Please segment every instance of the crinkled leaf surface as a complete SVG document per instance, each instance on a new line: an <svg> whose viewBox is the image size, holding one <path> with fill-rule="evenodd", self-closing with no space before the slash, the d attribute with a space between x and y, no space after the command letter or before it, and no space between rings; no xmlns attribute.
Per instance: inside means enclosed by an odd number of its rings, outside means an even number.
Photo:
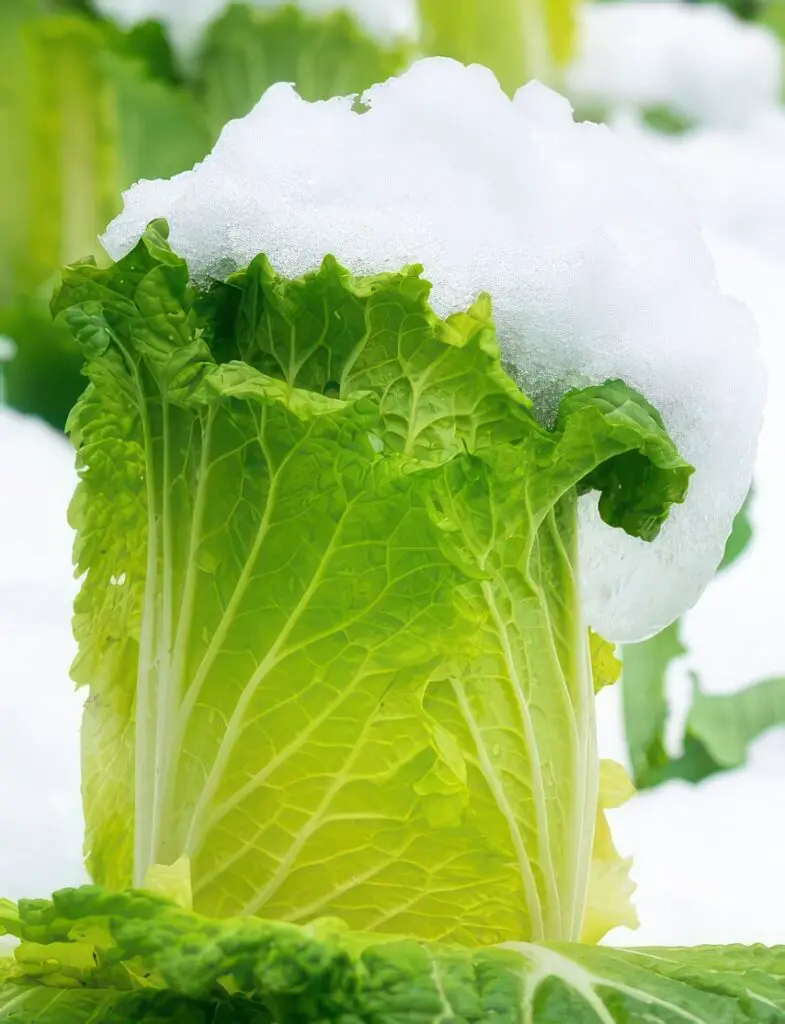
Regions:
<svg viewBox="0 0 785 1024"><path fill-rule="evenodd" d="M431 946L392 937L380 945L378 937L349 932L337 919L320 920L305 928L248 918L211 921L141 892L108 894L94 888L61 891L50 901L23 901L20 908L25 934L15 980L0 987L0 1019L42 1024L121 1021L244 1022L296 1024L307 1021L339 1021L345 1024L485 1024L490 1021L525 1024L778 1024L785 1019L785 948L749 947L618 950L580 945L515 943L481 949ZM35 965L46 963L46 988ZM67 965L82 958L83 970Z"/></svg>
<svg viewBox="0 0 785 1024"><path fill-rule="evenodd" d="M211 915L254 914L295 923L334 913L358 929L469 943L525 938L577 938L582 928L599 796L589 636L581 618L575 575L577 493L595 480L603 516L642 537L653 537L671 504L683 498L692 469L680 460L654 409L618 381L566 395L553 432L537 425L527 400L502 370L487 297L443 321L432 313L419 267L356 280L328 256L320 269L295 282L279 278L263 256L207 293L191 289L186 268L154 224L133 252L105 271L86 263L68 269L56 304L85 353L91 384L70 420L82 477L71 508L78 571L86 576L76 604L76 681L91 688L82 732L88 863L96 881L116 889L143 882L151 866L189 859L195 909Z"/></svg>
<svg viewBox="0 0 785 1024"><path fill-rule="evenodd" d="M599 803L593 844L588 895L580 936L582 943L597 943L613 928L622 925L634 930L638 925L638 917L631 900L635 887L629 876L633 858L622 858L615 847L606 814L607 810L619 807L634 795L634 789L624 768L613 761L604 758L600 763Z"/></svg>

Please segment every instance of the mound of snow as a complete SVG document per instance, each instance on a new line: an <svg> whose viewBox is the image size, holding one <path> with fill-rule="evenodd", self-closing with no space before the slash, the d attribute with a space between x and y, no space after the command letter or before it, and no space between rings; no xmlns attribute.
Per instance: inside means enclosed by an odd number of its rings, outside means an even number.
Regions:
<svg viewBox="0 0 785 1024"><path fill-rule="evenodd" d="M482 290L491 294L503 354L545 420L568 387L620 376L654 403L683 454L697 467L686 503L674 511L658 539L650 545L602 525L593 498L583 504L582 551L587 618L602 635L619 640L638 639L659 629L694 604L720 560L733 517L749 486L764 389L753 324L741 306L719 293L712 263L694 218L666 173L604 126L574 123L567 101L534 82L509 101L488 70L432 58L367 93L369 113L353 113L351 97L307 104L288 85L273 86L246 118L228 123L212 153L199 166L168 181L142 181L125 194L125 210L109 227L103 241L113 259L129 251L151 219L164 216L171 226L170 242L200 282L245 265L261 250L284 275L300 275L331 253L356 273L373 273L422 262L440 315L466 308Z"/></svg>

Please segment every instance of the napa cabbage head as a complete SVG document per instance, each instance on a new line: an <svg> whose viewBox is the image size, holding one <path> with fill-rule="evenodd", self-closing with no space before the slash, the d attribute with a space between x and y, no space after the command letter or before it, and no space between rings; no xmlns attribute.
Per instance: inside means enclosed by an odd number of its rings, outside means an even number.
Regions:
<svg viewBox="0 0 785 1024"><path fill-rule="evenodd" d="M701 355L724 332L720 355L729 369L739 357L732 331L744 320L723 302L684 233L694 278L669 301L689 298L694 350L666 349L659 377L647 349L613 375L595 323L624 296L650 338L652 305L642 300L640 279L622 276L633 252L661 285L673 254L646 221L621 247L620 223L593 201L586 206L618 235L596 258L614 269L616 290L579 324L595 269L587 259L569 263L589 275L549 289L534 285L567 221L554 216L545 235L511 233L492 214L503 195L446 172L437 131L432 160L411 165L417 182L396 180L407 144L422 158L424 138L405 113L432 69L429 117L463 90L484 112L485 148L505 146L520 175L508 200L521 217L534 217L524 185L547 205L572 138L561 121L552 138L542 129L553 95L515 106L477 70L438 60L369 96L365 114L345 102L309 106L276 88L245 123L231 125L208 162L169 183L142 183L105 239L115 262L103 269L88 261L68 268L53 307L82 347L90 383L69 421L82 477L71 508L82 588L75 606L76 680L90 689L82 732L87 861L94 880L109 889L159 885L170 876L199 914L220 918L253 915L297 925L331 916L360 931L481 945L517 940L597 940L617 923L634 923L627 863L617 855L603 814L631 791L621 769L598 759L593 694L617 672L612 650L589 626L611 626L610 640L653 630L692 599L700 583L678 590L684 576L708 577L717 533L746 488L744 461L726 476L727 495L704 514L694 500L711 488L718 466L702 445L722 433L716 404L726 377L693 387ZM754 447L754 425L740 416L722 440L736 455ZM445 179L476 214L458 222L439 202ZM379 216L398 189L411 196L394 223ZM669 427L643 390L648 382L667 402ZM338 183L355 197L333 221ZM267 131L260 167L253 163L260 124ZM362 164L365 192L355 191L353 157ZM582 225L571 246L598 245ZM139 219L156 210L168 218L139 229ZM301 129L321 156L298 151ZM426 268L398 257L420 248ZM697 523L706 535L683 554ZM597 168L593 135L586 166Z"/></svg>
<svg viewBox="0 0 785 1024"><path fill-rule="evenodd" d="M277 275L264 256L204 293L189 287L187 267L166 246L164 224L153 225L132 253L107 271L85 263L66 272L58 303L87 356L91 385L70 420L82 478L71 509L83 588L76 605L77 680L92 687L83 729L89 864L95 880L116 887L143 883L151 866L189 859L195 907L215 916L244 913L297 922L331 914L358 928L485 943L517 937L566 939L605 929L584 920L599 798L591 646L577 588L577 500L582 491L598 488L606 521L639 537L654 538L672 504L683 500L691 473L646 399L618 380L566 394L552 431L537 424L528 400L501 368L488 297L443 321L432 313L420 268L355 279L330 257L313 273L292 281ZM610 926L630 889L611 847L600 843L603 925Z"/></svg>

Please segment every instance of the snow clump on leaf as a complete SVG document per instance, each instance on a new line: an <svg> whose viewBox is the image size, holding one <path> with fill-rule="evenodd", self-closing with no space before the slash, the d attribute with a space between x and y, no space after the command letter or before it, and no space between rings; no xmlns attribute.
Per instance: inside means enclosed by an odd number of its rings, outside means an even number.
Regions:
<svg viewBox="0 0 785 1024"><path fill-rule="evenodd" d="M505 366L532 400L539 419L549 424L565 391L619 377L654 404L683 457L696 467L686 502L675 509L651 544L609 527L598 516L596 494L583 497L580 548L585 614L591 626L610 640L631 641L652 635L693 605L717 568L734 517L749 488L764 396L764 375L753 322L744 308L719 292L710 255L689 207L663 170L603 126L574 122L567 101L535 82L508 99L489 70L437 58L420 61L403 75L368 90L359 113L355 96L308 104L285 83L271 87L247 117L228 123L210 156L192 170L165 181L142 181L125 194L125 210L109 227L102 242L114 260L129 252L154 217L168 220L171 244L199 283L225 276L264 252L278 273L295 277L318 267L328 252L357 275L399 270L405 264L420 263L433 286L432 305L439 316L465 309L482 291L490 294Z"/></svg>

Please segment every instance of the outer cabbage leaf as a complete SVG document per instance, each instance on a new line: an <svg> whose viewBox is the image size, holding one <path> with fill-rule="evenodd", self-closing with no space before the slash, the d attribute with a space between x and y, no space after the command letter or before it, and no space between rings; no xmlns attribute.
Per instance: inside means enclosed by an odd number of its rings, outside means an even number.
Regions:
<svg viewBox="0 0 785 1024"><path fill-rule="evenodd" d="M785 949L756 947L617 950L575 945L514 943L481 949L431 946L394 938L380 944L377 937L354 933L332 918L302 928L255 919L207 920L160 899L137 892L107 894L93 888L58 892L51 901L25 901L19 906L27 941L41 961L48 955L50 970L46 989L20 965L16 979L0 987L0 1019L33 1023L131 1020L300 1024L304 1021L338 1021L355 1024L434 1024L441 1022L527 1024L609 1024L643 1021L653 1024L778 1024L785 1019ZM69 974L54 975L59 958L66 961L78 945L88 966L80 976L78 989L64 986ZM31 1016L25 1006L35 1000L37 1004Z"/></svg>
<svg viewBox="0 0 785 1024"><path fill-rule="evenodd" d="M367 36L348 13L340 11L321 17L302 12L294 4L270 9L260 8L247 4L233 4L207 31L197 63L195 85L202 98L209 125L216 137L227 121L247 114L267 88L278 82L293 82L303 99L318 100L359 93L401 71L407 65L409 55L403 45L385 46Z"/></svg>
<svg viewBox="0 0 785 1024"><path fill-rule="evenodd" d="M589 635L581 619L576 574L576 508L578 491L595 481L605 519L645 538L653 537L671 504L683 498L692 469L679 458L654 409L618 381L566 395L553 431L544 430L501 365L487 297L444 321L433 315L419 267L357 280L328 257L320 269L294 282L278 277L263 257L205 293L190 288L187 268L154 224L131 254L105 271L85 262L66 270L56 304L83 349L91 384L70 420L82 478L72 506L78 572L86 577L76 605L76 682L91 687L82 734L88 863L96 881L116 889L144 882L151 867L189 860L195 910L212 915L255 914L295 923L334 913L355 928L472 944L516 938L578 938L584 914L599 795Z"/></svg>

